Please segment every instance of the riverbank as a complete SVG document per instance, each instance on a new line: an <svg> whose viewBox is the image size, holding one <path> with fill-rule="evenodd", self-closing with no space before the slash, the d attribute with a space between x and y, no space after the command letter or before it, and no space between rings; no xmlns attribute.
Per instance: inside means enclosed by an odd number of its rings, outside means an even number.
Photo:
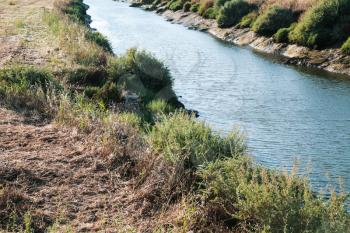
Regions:
<svg viewBox="0 0 350 233"><path fill-rule="evenodd" d="M254 163L249 156L245 140L240 132L234 131L223 137L206 125L174 105L169 70L155 58L144 51L130 50L125 54L117 56L110 52L110 46L105 37L90 30L86 24L86 9L81 0L59 0L50 2L38 0L36 5L23 13L37 12L39 8L44 8L37 20L39 27L30 31L34 33L42 30L54 45L49 49L61 54L58 61L43 53L46 62L41 65L9 62L0 71L0 231L5 232L175 232L302 232L349 232L350 217L347 211L347 195L330 190L331 198L315 194L306 178L298 177L295 170L291 173L270 170ZM14 5L25 10L23 2L8 1L3 9ZM27 35L18 30L15 35L19 37ZM0 28L7 27L6 23L0 22ZM23 25L28 24L24 16Z"/></svg>
<svg viewBox="0 0 350 233"><path fill-rule="evenodd" d="M216 20L212 19L205 19L197 13L191 12L185 12L181 10L176 11L168 10L165 5L162 3L156 6L135 4L147 10L152 10L166 18L166 20L183 25L191 29L205 31L211 35L225 42L241 46L248 46L258 52L275 56L283 63L305 67L315 68L342 75L350 76L350 56L346 55L339 49L334 49L314 50L303 46L299 46L295 44L279 43L275 43L272 37L267 37L261 36L247 28L237 28L239 27L223 28L219 27Z"/></svg>

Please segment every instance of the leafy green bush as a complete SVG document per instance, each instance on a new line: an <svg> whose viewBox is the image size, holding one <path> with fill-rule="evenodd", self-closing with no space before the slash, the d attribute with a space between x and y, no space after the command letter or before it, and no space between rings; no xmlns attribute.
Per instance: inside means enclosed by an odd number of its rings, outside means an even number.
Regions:
<svg viewBox="0 0 350 233"><path fill-rule="evenodd" d="M244 16L241 20L239 24L239 27L242 28L252 27L253 23L254 23L258 16L258 13L255 11L252 12Z"/></svg>
<svg viewBox="0 0 350 233"><path fill-rule="evenodd" d="M204 14L203 17L209 19L216 19L217 16L219 11L218 8L215 7L211 7L207 9Z"/></svg>
<svg viewBox="0 0 350 233"><path fill-rule="evenodd" d="M191 6L190 11L193 12L198 12L199 8L200 5L197 3L195 3Z"/></svg>
<svg viewBox="0 0 350 233"><path fill-rule="evenodd" d="M282 28L277 31L273 36L274 41L278 43L288 43L289 41L288 36L291 31L295 28L296 24L297 23L295 23L290 26L291 27L286 28Z"/></svg>
<svg viewBox="0 0 350 233"><path fill-rule="evenodd" d="M213 7L214 3L212 0L208 0L200 2L200 7L199 5L198 13L203 16L204 16L205 12L210 8Z"/></svg>
<svg viewBox="0 0 350 233"><path fill-rule="evenodd" d="M333 192L331 198L327 200L321 196L316 196L311 189L307 180L298 177L293 173L287 174L268 170L254 165L248 158L244 157L216 161L201 169L198 173L203 181L202 198L207 205L208 211L217 210L216 215L227 219L231 218L236 224L249 232L269 232L273 233L286 232L296 233L303 232L349 232L350 228L350 218L346 211L346 205L347 195L343 194L338 196Z"/></svg>
<svg viewBox="0 0 350 233"><path fill-rule="evenodd" d="M223 7L220 10L218 15L217 20L219 27L229 27L234 25L238 23L241 19L244 16L254 9L254 6L251 5L243 0L232 0L230 1L225 3Z"/></svg>
<svg viewBox="0 0 350 233"><path fill-rule="evenodd" d="M173 11L177 11L182 9L184 4L182 0L173 0L169 2L167 6L168 6L169 9Z"/></svg>
<svg viewBox="0 0 350 233"><path fill-rule="evenodd" d="M106 52L113 53L113 50L111 45L107 38L105 36L98 32L93 32L95 31L88 30L85 35L85 38L90 41L94 43L95 43L103 48Z"/></svg>
<svg viewBox="0 0 350 233"><path fill-rule="evenodd" d="M347 0L322 0L317 4L308 10L297 25L294 30L291 31L289 35L289 39L291 42L310 47L324 47L345 40L349 34L350 30L350 2Z"/></svg>
<svg viewBox="0 0 350 233"><path fill-rule="evenodd" d="M231 0L216 0L215 2L215 6L219 8L223 6L224 6L225 3Z"/></svg>
<svg viewBox="0 0 350 233"><path fill-rule="evenodd" d="M343 44L341 48L342 52L349 55L350 53L350 36Z"/></svg>
<svg viewBox="0 0 350 233"><path fill-rule="evenodd" d="M183 7L183 11L186 12L190 11L190 10L192 6L190 2L186 2Z"/></svg>
<svg viewBox="0 0 350 233"><path fill-rule="evenodd" d="M266 36L270 36L274 34L278 30L281 28L285 28L290 26L290 24L294 22L295 18L294 14L291 10L277 7L272 7L268 9L262 14L257 18L252 27L253 31Z"/></svg>
<svg viewBox="0 0 350 233"><path fill-rule="evenodd" d="M182 164L187 168L195 168L206 163L220 158L231 157L236 157L244 154L246 147L245 143L241 136L237 133L233 132L223 138L222 138L203 123L197 121L191 116L182 112L178 112L168 117L165 116L160 119L150 131L148 137L150 144L155 151L161 153L166 160L174 164Z"/></svg>
<svg viewBox="0 0 350 233"><path fill-rule="evenodd" d="M172 87L172 79L169 71L167 67L165 67L163 63L158 60L150 54L144 51L139 51L134 54L134 60L135 68L134 70L136 74L141 80L145 87L151 90L155 91L159 91L167 87Z"/></svg>

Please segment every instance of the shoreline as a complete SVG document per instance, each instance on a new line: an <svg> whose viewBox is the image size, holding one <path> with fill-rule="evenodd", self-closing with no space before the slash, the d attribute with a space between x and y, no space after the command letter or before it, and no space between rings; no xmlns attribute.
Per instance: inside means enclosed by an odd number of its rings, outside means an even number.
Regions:
<svg viewBox="0 0 350 233"><path fill-rule="evenodd" d="M206 19L196 13L190 12L184 12L183 10L175 11L167 10L164 5L160 4L154 7L149 5L135 4L131 4L130 7L139 7L148 11L152 11L161 16L170 22L180 24L190 29L206 32L212 36L226 43L232 44L237 46L248 47L259 53L272 56L277 57L280 62L288 65L292 65L309 69L315 69L327 72L331 74L342 75L350 77L350 56L344 55L340 49L334 49L314 50L303 46L299 46L295 44L275 43L271 37L270 38L258 35L254 32L247 28L242 29L233 27L229 28L219 28L215 20L211 19Z"/></svg>

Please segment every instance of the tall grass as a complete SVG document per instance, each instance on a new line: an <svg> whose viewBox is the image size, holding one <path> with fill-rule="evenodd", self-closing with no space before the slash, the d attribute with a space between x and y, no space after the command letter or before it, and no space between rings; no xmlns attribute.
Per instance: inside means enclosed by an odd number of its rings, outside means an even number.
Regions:
<svg viewBox="0 0 350 233"><path fill-rule="evenodd" d="M86 40L86 35L90 34L89 30L84 26L78 23L70 21L66 16L61 16L57 14L51 12L45 11L43 18L50 28L53 34L57 36L59 40L60 46L69 56L73 58L73 62L77 63L81 65L92 66L96 66L105 65L107 62L108 53L106 53L102 47L96 43Z"/></svg>
<svg viewBox="0 0 350 233"><path fill-rule="evenodd" d="M57 99L56 98L58 94L62 91L62 87L53 77L52 73L44 69L39 69L29 66L13 66L15 67L10 67L0 70L0 96L1 98L0 103L19 111L25 111L23 112L38 114L44 117L52 117Z"/></svg>

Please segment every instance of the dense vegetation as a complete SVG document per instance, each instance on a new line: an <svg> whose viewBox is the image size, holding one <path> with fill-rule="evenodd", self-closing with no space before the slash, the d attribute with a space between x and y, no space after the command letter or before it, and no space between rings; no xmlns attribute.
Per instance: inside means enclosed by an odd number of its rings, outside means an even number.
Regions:
<svg viewBox="0 0 350 233"><path fill-rule="evenodd" d="M276 7L271 7L258 17L252 26L252 30L262 35L269 36L273 35L278 30L282 28L289 27L289 25L295 21L294 13L290 10Z"/></svg>
<svg viewBox="0 0 350 233"><path fill-rule="evenodd" d="M244 27L249 27L259 34L266 36L271 36L278 32L274 37L275 42L294 43L312 48L323 48L333 46L339 46L346 41L350 33L350 2L347 0L322 0L318 1L312 0L299 0L295 1L285 0L280 1L272 0L172 0L167 3L168 8L175 11L183 9L186 11L196 12L206 18L215 19L220 27L229 27L233 26ZM160 2L155 0L154 5ZM293 29L289 26L293 24Z"/></svg>
<svg viewBox="0 0 350 233"><path fill-rule="evenodd" d="M1 103L12 108L35 112L55 120L59 124L73 127L96 138L113 162L109 169L132 184L134 192L143 194L140 203L151 203L146 215L153 221L151 232L279 232L350 232L350 217L347 211L347 195L342 193L338 194L331 190L331 197L327 199L320 194L314 194L306 178L296 176L296 170L289 173L270 170L255 164L248 155L244 137L238 131L233 131L224 137L214 132L205 123L198 121L184 110L172 90L172 80L168 69L148 52L131 49L125 54L117 57L112 54L105 42L101 43L98 35L96 40L90 38L91 31L82 24L81 17L65 17L70 12L60 8L59 13L45 12L44 19L54 35L60 40L60 45L70 57L75 66L60 70L54 70L23 66L8 67L0 72L0 89ZM17 193L7 188L0 187L0 228L14 231L31 232L41 232L50 228L42 229L34 222L41 218L32 218L26 206L26 199ZM251 13L254 8L240 1L222 2L213 5L209 4L198 8L202 13L220 5L231 9L232 4L243 4L243 8L237 12L243 16ZM128 92L136 93L139 98L136 109L116 110L115 106L129 108L126 100ZM176 216L169 225L163 223L156 218L165 215ZM261 19L260 25L272 18L269 14ZM170 4L178 5L177 1Z"/></svg>

